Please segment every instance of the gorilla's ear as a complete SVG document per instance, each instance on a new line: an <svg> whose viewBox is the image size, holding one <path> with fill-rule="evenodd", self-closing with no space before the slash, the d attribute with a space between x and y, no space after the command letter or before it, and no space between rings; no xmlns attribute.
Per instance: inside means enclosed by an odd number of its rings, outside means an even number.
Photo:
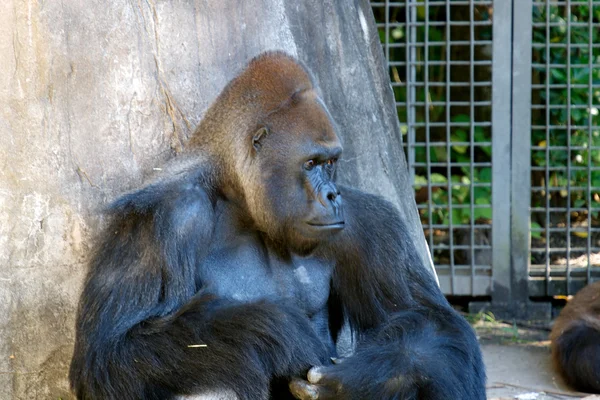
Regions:
<svg viewBox="0 0 600 400"><path fill-rule="evenodd" d="M253 148L257 151L260 149L261 145L261 141L264 137L268 135L269 131L267 127L262 127L256 131L252 139L252 144Z"/></svg>

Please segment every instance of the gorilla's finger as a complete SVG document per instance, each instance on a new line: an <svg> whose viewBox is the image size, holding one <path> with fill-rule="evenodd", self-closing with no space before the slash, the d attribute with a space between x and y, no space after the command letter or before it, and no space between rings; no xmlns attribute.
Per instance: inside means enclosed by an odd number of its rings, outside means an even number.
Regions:
<svg viewBox="0 0 600 400"><path fill-rule="evenodd" d="M311 384L303 380L298 379L294 379L289 385L290 391L297 399L302 400L334 400L340 398L337 395L337 391L327 386L317 385Z"/></svg>
<svg viewBox="0 0 600 400"><path fill-rule="evenodd" d="M330 357L331 360L335 365L343 363L346 359L346 357L337 358L335 357Z"/></svg>
<svg viewBox="0 0 600 400"><path fill-rule="evenodd" d="M319 388L315 385L313 385L303 380L299 379L294 379L289 383L289 387L290 391L295 398L301 400L315 400L319 399Z"/></svg>
<svg viewBox="0 0 600 400"><path fill-rule="evenodd" d="M334 390L340 390L342 385L335 373L336 369L336 366L328 366L330 367L320 366L312 367L307 374L307 378L310 383L314 384L318 384L321 386L326 386Z"/></svg>
<svg viewBox="0 0 600 400"><path fill-rule="evenodd" d="M314 367L309 370L309 371L307 375L307 378L310 383L315 384L319 383L320 381L323 377L323 368L319 367Z"/></svg>

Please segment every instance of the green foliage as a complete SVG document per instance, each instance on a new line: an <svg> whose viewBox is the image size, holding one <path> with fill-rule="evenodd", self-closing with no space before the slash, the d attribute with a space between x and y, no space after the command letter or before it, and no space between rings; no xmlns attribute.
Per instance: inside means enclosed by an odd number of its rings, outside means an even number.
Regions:
<svg viewBox="0 0 600 400"><path fill-rule="evenodd" d="M533 22L550 22L550 28L535 26L533 34L533 61L536 65L533 72L533 81L546 84L548 88L534 92L533 103L551 106L533 111L532 125L546 126L546 129L533 129L532 134L532 166L551 167L548 178L542 175L533 176L533 185L554 187L562 190L541 194L533 199L535 205L545 205L544 196L551 196L552 205L566 206L569 198L571 207L600 208L600 171L592 169L600 166L600 114L599 110L600 98L600 49L591 45L600 42L600 32L596 27L600 19L600 7L583 5L568 7L552 5L533 8ZM568 185L574 188L569 195L566 189ZM593 27L589 27L591 11ZM567 169L569 165L573 168L568 175ZM598 211L592 217L598 218ZM545 46L535 46L536 42ZM569 28L567 21L572 21ZM589 192L588 185L593 188ZM550 45L545 45L547 39Z"/></svg>
<svg viewBox="0 0 600 400"><path fill-rule="evenodd" d="M534 238L540 239L542 238L542 234L541 231L538 231L542 228L541 227L537 222L532 221L531 224L531 237Z"/></svg>
<svg viewBox="0 0 600 400"><path fill-rule="evenodd" d="M413 122L446 123L449 116L449 126L426 129L417 127L415 134L414 159L419 163L426 162L449 165L449 167L428 168L419 166L415 168L415 187L418 191L429 183L432 187L430 201L432 207L430 217L428 209L421 210L421 216L424 222L431 218L434 224L467 224L476 219L491 219L491 168L465 166L473 162L491 162L491 128L478 126L475 122L489 120L491 109L483 110L483 116L468 107L453 107L449 110L439 103L446 103L447 95L452 102L464 101L471 97L471 89L464 85L448 89L441 86L431 86L427 91L418 87L414 92L414 102L436 104L428 107L418 106L412 108ZM408 34L416 35L411 39L421 43L427 38L430 43L444 43L449 39L453 41L469 41L470 30L453 29L450 38L445 26L431 25L425 29L425 24L416 26L408 33L405 25L401 24L387 30L382 27L379 31L381 42L388 41L389 62L399 62L398 66L391 66L390 71L392 82L400 85L393 86L395 97L399 105L397 110L402 126L402 135L407 133L408 110L405 105L408 98L405 82L409 72L404 65L407 54L405 46ZM448 66L443 63L431 65L427 68L421 63L416 63L412 72L416 81L424 82L426 73L428 82L445 82L450 72L452 81L463 81L470 76L469 67L464 65L452 67L451 71L447 70ZM427 56L430 61L441 61L449 59L453 61L468 61L471 54L467 51L456 51L447 55L448 47L438 45L429 46ZM447 20L446 7L434 6L427 9L423 6L417 6L416 11L418 21L443 21ZM452 20L468 20L470 13L469 6L452 6ZM402 22L406 17L405 8L394 7L389 10L390 22ZM477 30L477 40L489 40L491 36L491 25ZM477 7L477 19L482 20L491 20L487 7ZM424 46L415 46L416 61L424 61L426 56ZM377 21L385 22L385 14L375 14ZM476 93L475 101L483 99L480 93ZM466 207L472 202L474 207Z"/></svg>
<svg viewBox="0 0 600 400"><path fill-rule="evenodd" d="M479 322L493 323L497 323L500 321L497 321L494 315L491 311L482 312L484 311L482 311L475 314L468 314L464 315L466 320L472 325L474 325Z"/></svg>
<svg viewBox="0 0 600 400"><path fill-rule="evenodd" d="M449 225L451 217L453 225L462 224L467 224L473 219L491 219L492 215L491 202L491 168L487 167L472 170L468 167L461 167L462 174L451 175L450 183L446 176L438 173L432 173L429 178L429 183L434 187L430 201L432 205L432 223ZM415 176L415 186L417 190L428 183L426 176ZM429 212L426 208L422 213L423 220L428 220ZM459 208L454 206L471 204L471 198L475 207ZM451 196L451 210L449 206L450 202L449 195ZM474 183L483 185L472 185Z"/></svg>
<svg viewBox="0 0 600 400"><path fill-rule="evenodd" d="M539 171L532 172L532 185L557 189L532 195L532 206L546 206L546 196L551 196L551 207L565 207L568 200L573 208L600 209L600 93L600 28L600 6L577 5L569 6L551 4L533 7L533 61L535 66L532 74L533 84L548 84L548 89L534 89L532 95L533 104L541 105L532 110L532 125L545 128L532 130L531 166L536 167L550 167L549 172ZM438 163L449 167L415 167L415 189L420 189L429 183L433 187L427 199L432 205L432 216L426 208L420 212L425 223L431 217L433 224L465 223L478 218L491 218L491 168L467 167L460 165L475 162L488 164L491 160L491 128L476 126L473 121L490 121L491 111L489 107L466 108L454 107L449 112L451 126L443 128L432 127L428 129L417 127L414 132L414 158L417 163ZM442 86L416 87L413 100L431 106L416 106L408 110L405 105L407 101L406 77L410 74L419 82L425 81L426 73L429 82L446 82L449 73L453 82L469 77L469 69L454 65L449 72L445 63L430 65L428 69L422 63L426 58L430 61L470 61L468 49L447 54L447 46L431 45L427 49L421 45L411 47L417 62L410 71L406 67L408 34L415 35L412 40L422 44L426 37L430 43L471 40L469 31L454 26L449 33L444 25L415 25L409 33L404 24L407 14L404 7L391 7L389 11L390 22L400 22L399 26L389 28L387 38L385 28L379 28L382 42L388 41L389 61L397 63L390 70L396 98L403 136L407 133L408 111L412 112L412 123L447 123L448 110L439 104L447 101L463 101L484 100L488 94L467 88L453 87L448 91ZM474 15L468 7L452 6L452 20L468 21L472 14L478 21L491 20L490 8L475 6ZM446 21L446 7L433 7L416 6L417 21ZM492 27L480 26L475 32L475 41L492 39ZM483 208L455 208L471 202ZM380 23L385 21L382 10L376 17ZM540 239L543 233L533 231L531 236ZM476 55L476 59L485 59L486 55ZM542 229L534 221L533 229ZM592 218L599 218L597 209ZM567 194L567 185L573 189Z"/></svg>

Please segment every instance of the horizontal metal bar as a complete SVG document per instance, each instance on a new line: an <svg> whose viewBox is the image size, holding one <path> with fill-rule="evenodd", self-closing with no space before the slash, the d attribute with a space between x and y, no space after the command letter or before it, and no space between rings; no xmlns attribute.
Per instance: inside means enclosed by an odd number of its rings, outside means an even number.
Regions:
<svg viewBox="0 0 600 400"><path fill-rule="evenodd" d="M448 186L457 187L492 187L491 183L472 183L468 184L460 183L443 183L445 184L437 183L430 182L422 185L418 184L413 184L413 186L418 187L423 187L428 186L432 188L437 188L435 187L443 188L447 188Z"/></svg>
<svg viewBox="0 0 600 400"><path fill-rule="evenodd" d="M452 166L459 167L468 167L472 165L475 167L490 167L492 166L491 162L470 163L468 162L457 162L452 164ZM445 167L449 164L446 162L415 162L410 165L416 167L424 167L428 166L435 167Z"/></svg>
<svg viewBox="0 0 600 400"><path fill-rule="evenodd" d="M491 66L493 61L487 60L461 61L462 60L444 61L428 60L427 62L423 61L402 62L392 61L387 64L390 66L404 66L408 65L415 66L426 66L424 65L433 66L468 66L472 65L479 66Z"/></svg>
<svg viewBox="0 0 600 400"><path fill-rule="evenodd" d="M532 245L531 252L542 253L546 252L550 253L567 252L567 248L571 253L576 252L587 252L588 248L586 247L574 247L572 246L568 248L564 247L551 247L547 250L545 247L541 248L537 248ZM591 247L589 250L593 252L600 251L600 247Z"/></svg>
<svg viewBox="0 0 600 400"><path fill-rule="evenodd" d="M583 49L596 48L600 48L600 43L585 44L581 44L568 42L569 43L532 43L532 47L539 49L552 48L550 49L559 48L563 48L566 50L568 46L572 49Z"/></svg>
<svg viewBox="0 0 600 400"><path fill-rule="evenodd" d="M567 269L566 265L562 264L550 264L549 272L552 280L561 280L566 279L566 275ZM590 265L592 266L579 267L571 266L571 272L570 276L573 277L579 276L580 277L587 273L588 269L590 269L594 275L600 274L600 265ZM533 278L541 277L546 275L546 266L543 264L531 264L529 272L529 276Z"/></svg>
<svg viewBox="0 0 600 400"><path fill-rule="evenodd" d="M553 277L548 280L544 277L529 277L528 290L531 297L545 297L557 295L567 295L576 293L588 284L600 278L600 273L594 274L594 270L593 266L590 270L591 273L588 277L588 268L576 273L571 272L568 279L559 276ZM563 276L566 272L562 272Z"/></svg>
<svg viewBox="0 0 600 400"><path fill-rule="evenodd" d="M551 186L547 187L541 186L532 186L531 189L533 191L542 191L557 192L565 189L564 188L564 187ZM588 190L588 189L588 187L580 187L570 186L570 190L573 191L584 191ZM592 190L592 191L596 190L600 190L600 187L592 186L590 186L589 189Z"/></svg>
<svg viewBox="0 0 600 400"><path fill-rule="evenodd" d="M494 1L490 0L470 0L472 1L464 0L452 0L450 4L452 6L457 5L464 6L472 4L477 5L492 5ZM400 7L404 8L406 6L406 2L396 2L393 1L389 2L372 2L371 5L373 7L385 7L386 4L391 7ZM428 3L430 5L447 6L447 0L429 0ZM412 3L411 6L415 6Z"/></svg>
<svg viewBox="0 0 600 400"><path fill-rule="evenodd" d="M547 171L545 170L553 171L568 172L569 170L574 171L600 171L600 167L591 166L583 167L578 167L574 166L566 167L543 166L541 167L533 166L530 168L534 171Z"/></svg>
<svg viewBox="0 0 600 400"><path fill-rule="evenodd" d="M468 123L456 122L418 122L407 124L409 126L413 126L417 127L421 126L440 127L444 127L448 126L453 127L472 127L470 126L477 127L487 127L491 126L491 122L487 121L483 121L479 122Z"/></svg>
<svg viewBox="0 0 600 400"><path fill-rule="evenodd" d="M567 68L567 64L555 63L551 63L547 64L543 63L532 63L532 67L546 70L550 69L559 68ZM573 63L568 66L572 69L577 68L589 68L589 64L579 64ZM593 64L593 66L600 65L600 64Z"/></svg>
<svg viewBox="0 0 600 400"><path fill-rule="evenodd" d="M550 264L550 276L553 280L558 279L565 279L567 270L566 265L562 264ZM592 265L591 267L585 266L571 266L571 276L582 276L582 274L586 274L589 268L594 274L600 274L600 266L596 265ZM546 266L543 264L532 264L530 267L530 277L541 277L545 275L546 271Z"/></svg>
<svg viewBox="0 0 600 400"><path fill-rule="evenodd" d="M467 81L463 82L427 82L428 87L444 87L448 86L453 87L491 87L491 81L480 81L470 82ZM424 87L426 83L422 82L412 82L407 86L418 87Z"/></svg>
<svg viewBox="0 0 600 400"><path fill-rule="evenodd" d="M475 244L471 245L454 245L437 244L430 246L431 249L438 250L468 250L472 249L479 250L489 250L493 247L490 245L479 245Z"/></svg>
<svg viewBox="0 0 600 400"><path fill-rule="evenodd" d="M492 101L475 101L471 102L467 101L434 101L426 102L418 101L411 103L417 106L447 106L445 105L452 106L468 106L472 105L477 107L478 106L488 106L492 105Z"/></svg>
<svg viewBox="0 0 600 400"><path fill-rule="evenodd" d="M468 264L458 264L453 266L456 273L463 273L467 272L476 271L482 273L486 273L491 272L491 266L483 264L476 264L472 266ZM440 270L445 272L451 265L445 264L436 264L436 269Z"/></svg>
<svg viewBox="0 0 600 400"><path fill-rule="evenodd" d="M429 229L434 229L447 230L450 226L446 224L423 224L423 227ZM492 224L482 224L474 223L473 227L477 229L480 230L489 230L492 228ZM453 224L452 227L454 229L469 229L469 231L472 227L470 224Z"/></svg>
<svg viewBox="0 0 600 400"><path fill-rule="evenodd" d="M570 83L572 84L533 84L530 86L534 89L565 89L569 88L576 89L600 88L600 84L595 84L591 86L587 84L576 84Z"/></svg>
<svg viewBox="0 0 600 400"><path fill-rule="evenodd" d="M564 151L571 150L600 150L600 146L593 146L589 147L585 146L569 146L571 147L563 146L532 146L532 150L541 151L549 150L550 151L560 150Z"/></svg>
<svg viewBox="0 0 600 400"><path fill-rule="evenodd" d="M568 109L566 108L575 109L580 109L587 110L589 109L589 105L571 105L567 106L567 105L545 104L532 104L532 109ZM598 104L592 104L592 107L600 107L600 105Z"/></svg>
<svg viewBox="0 0 600 400"><path fill-rule="evenodd" d="M437 41L421 42L417 41L408 43L390 43L389 46L392 47L408 46L423 47L427 46L430 47L445 47L449 45L452 46L461 46L482 45L489 46L493 44L493 41L489 40L476 40L470 41L466 40L454 41Z"/></svg>
<svg viewBox="0 0 600 400"><path fill-rule="evenodd" d="M545 211L554 212L558 212L562 213L568 211L582 212L587 211L600 211L600 208L594 207L594 208L572 207L568 208L564 207L547 207L549 208L541 207L531 207L530 211L535 212L547 212Z"/></svg>
<svg viewBox="0 0 600 400"><path fill-rule="evenodd" d="M456 142L420 142L412 143L408 145L411 148L438 147L445 147L449 145L452 146L470 146L472 142ZM473 142L474 147L487 147L492 145L491 142Z"/></svg>
<svg viewBox="0 0 600 400"><path fill-rule="evenodd" d="M594 27L600 27L600 23L593 23L583 22L569 21L565 23L557 22L535 22L532 24L534 28L558 27L564 27L568 24L572 27L581 27L585 28Z"/></svg>
<svg viewBox="0 0 600 400"><path fill-rule="evenodd" d="M589 1L579 0L552 0L551 6L564 6L571 5L569 6L582 5L589 5ZM548 0L534 0L533 3L534 6L539 6L546 7L547 5Z"/></svg>
<svg viewBox="0 0 600 400"><path fill-rule="evenodd" d="M569 126L570 130L589 130L587 129L595 130L600 129L600 126L596 125L574 125L572 124ZM565 126L551 125L545 126L547 125L532 125L532 129L537 129L556 128L560 128L564 129L568 128Z"/></svg>
<svg viewBox="0 0 600 400"><path fill-rule="evenodd" d="M566 228L564 227L549 227L545 228L531 228L531 232L538 232L542 233L547 232L553 233L554 232L562 232L566 233ZM585 233L600 232L600 228L592 228L588 227L584 228L575 228L571 227L568 232L583 232Z"/></svg>
<svg viewBox="0 0 600 400"><path fill-rule="evenodd" d="M479 205L481 204L452 204L452 209L469 209L472 207L475 209L491 208L491 204ZM443 209L448 209L448 204L441 205L435 204L418 204L417 207L419 209L430 209L434 210Z"/></svg>
<svg viewBox="0 0 600 400"><path fill-rule="evenodd" d="M448 21L450 22L442 21L431 21L423 22L417 22L397 23L399 24L391 23L389 25L390 27L395 26L403 26L416 27L428 25L428 26L432 27L439 26L437 27L456 26L492 26L492 20L478 21Z"/></svg>

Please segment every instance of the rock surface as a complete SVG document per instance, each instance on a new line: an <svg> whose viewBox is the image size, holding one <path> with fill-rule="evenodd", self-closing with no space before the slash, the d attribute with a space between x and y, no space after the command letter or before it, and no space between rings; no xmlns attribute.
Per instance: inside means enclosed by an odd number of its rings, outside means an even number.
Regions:
<svg viewBox="0 0 600 400"><path fill-rule="evenodd" d="M400 136L392 93L369 3L365 0L309 0L301 2L278 0L204 0L87 1L0 0L0 229L0 399L70 399L66 376L72 350L75 311L88 256L97 232L104 225L99 210L119 193L139 185L160 163L180 150L212 100L250 58L265 50L284 50L302 60L316 74L326 103L338 124L345 146L341 180L385 197L397 204L405 217L425 261L428 257L400 145Z"/></svg>

